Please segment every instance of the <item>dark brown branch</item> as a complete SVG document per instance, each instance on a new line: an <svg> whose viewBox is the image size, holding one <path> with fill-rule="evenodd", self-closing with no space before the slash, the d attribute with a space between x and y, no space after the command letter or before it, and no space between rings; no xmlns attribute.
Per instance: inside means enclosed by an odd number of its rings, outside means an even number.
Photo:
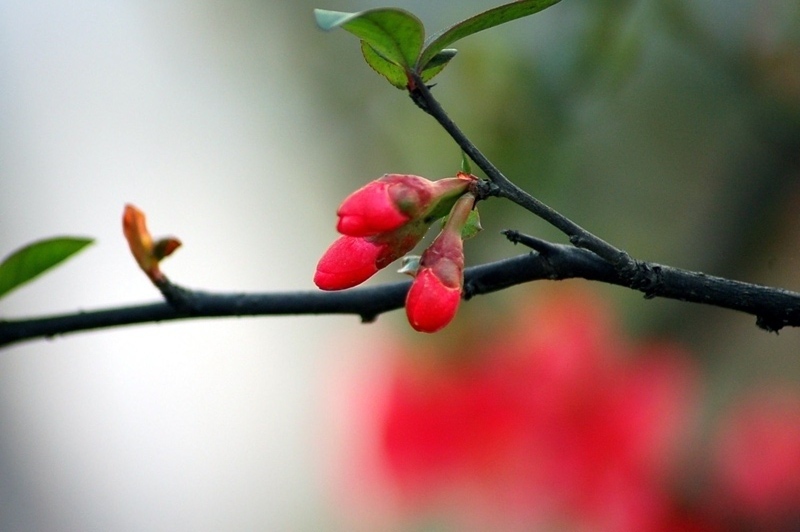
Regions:
<svg viewBox="0 0 800 532"><path fill-rule="evenodd" d="M653 263L641 262L656 282L637 286L609 263L588 250L549 242L510 230L505 234L513 242L523 244L533 249L534 253L465 269L464 299L497 291L526 282L545 279L556 280L580 278L638 289L648 298L661 297L705 304L741 311L756 316L757 325L769 331L776 331L785 326L800 326L800 293L730 280ZM70 333L118 326L197 318L247 316L321 314L355 314L366 322L375 320L380 314L403 307L410 280L373 287L358 288L340 292L307 291L302 292L217 294L190 290L170 284L159 287L170 301L40 318L0 321L0 346Z"/></svg>

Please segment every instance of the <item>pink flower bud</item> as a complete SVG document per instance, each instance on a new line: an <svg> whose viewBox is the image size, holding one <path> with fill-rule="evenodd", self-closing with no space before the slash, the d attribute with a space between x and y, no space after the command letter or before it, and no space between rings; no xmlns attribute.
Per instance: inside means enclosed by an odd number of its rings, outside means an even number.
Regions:
<svg viewBox="0 0 800 532"><path fill-rule="evenodd" d="M407 296L406 303L406 311L409 322L414 329L421 332L433 333L443 328L453 320L461 300L461 283L454 287L449 286L437 275L435 270L431 268L422 268L418 273Z"/></svg>
<svg viewBox="0 0 800 532"><path fill-rule="evenodd" d="M464 257L461 231L474 204L474 197L470 194L465 194L455 204L445 227L428 249L424 251L420 261L420 267L406 298L406 313L410 324L416 331L432 333L441 329L452 321L460 304L463 281Z"/></svg>
<svg viewBox="0 0 800 532"><path fill-rule="evenodd" d="M415 223L407 224L394 231L368 237L341 236L328 249L318 263L314 279L315 285L324 290L341 290L355 286L367 280L379 270L406 254L417 245L427 231L428 225L420 221Z"/></svg>
<svg viewBox="0 0 800 532"><path fill-rule="evenodd" d="M447 204L443 212L436 217L444 216L458 196L464 193L474 178L466 175L444 179L435 182L415 175L389 174L369 183L346 198L337 211L339 218L337 229L342 234L353 236L370 236L395 230L412 220L431 214L443 202Z"/></svg>
<svg viewBox="0 0 800 532"><path fill-rule="evenodd" d="M376 273L378 269L376 264L385 244L379 244L365 238L346 236L342 236L330 246L318 263L313 281L321 290L340 290L355 286L363 282Z"/></svg>

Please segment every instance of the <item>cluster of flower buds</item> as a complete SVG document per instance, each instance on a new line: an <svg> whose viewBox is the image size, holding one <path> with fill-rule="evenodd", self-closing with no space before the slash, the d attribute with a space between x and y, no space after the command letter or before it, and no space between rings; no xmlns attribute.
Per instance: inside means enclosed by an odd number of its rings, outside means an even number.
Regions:
<svg viewBox="0 0 800 532"><path fill-rule="evenodd" d="M476 199L468 192L476 177L460 172L456 177L433 181L414 175L388 174L366 185L346 198L338 210L337 230L343 235L330 246L318 263L314 279L315 285L324 290L340 290L355 286L365 281L378 271L411 251L425 235L433 222L448 215L443 230L421 257L414 282L407 296L406 307L409 322L417 331L434 332L446 326L453 318L460 302L464 267L462 232Z"/></svg>

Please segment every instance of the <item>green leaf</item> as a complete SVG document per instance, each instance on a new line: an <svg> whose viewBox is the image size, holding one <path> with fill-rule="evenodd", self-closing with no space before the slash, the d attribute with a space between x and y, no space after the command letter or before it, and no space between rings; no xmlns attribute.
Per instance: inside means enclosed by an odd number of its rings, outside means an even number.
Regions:
<svg viewBox="0 0 800 532"><path fill-rule="evenodd" d="M496 7L474 16L449 27L433 36L426 42L425 47L415 66L418 71L426 69L428 64L437 54L456 41L473 34L516 19L531 15L555 4L561 0L521 0Z"/></svg>
<svg viewBox="0 0 800 532"><path fill-rule="evenodd" d="M408 77L404 68L389 61L381 55L367 42L362 40L361 43L361 50L364 58L371 68L381 75L385 77L391 84L400 89L404 89L407 87Z"/></svg>
<svg viewBox="0 0 800 532"><path fill-rule="evenodd" d="M471 165L468 157L462 149L461 154L461 172L466 174L471 175Z"/></svg>
<svg viewBox="0 0 800 532"><path fill-rule="evenodd" d="M93 239L69 237L58 237L32 243L16 251L7 257L0 265L0 298L12 290L29 281L65 260L93 242Z"/></svg>
<svg viewBox="0 0 800 532"><path fill-rule="evenodd" d="M395 87L405 90L408 84L408 75L405 68L392 63L380 54L367 42L362 40L361 43L361 50L365 60L377 73L383 76ZM444 69L452 58L456 55L457 50L453 49L445 49L431 59L426 67L420 75L423 81L427 82Z"/></svg>
<svg viewBox="0 0 800 532"><path fill-rule="evenodd" d="M427 64L420 74L421 79L426 83L445 68L444 67L448 65L450 60L456 55L457 51L456 49L449 48L441 51L434 56Z"/></svg>
<svg viewBox="0 0 800 532"><path fill-rule="evenodd" d="M462 240L466 240L473 237L483 229L480 222L480 217L477 209L474 209L470 212L464 227L462 229L461 234Z"/></svg>
<svg viewBox="0 0 800 532"><path fill-rule="evenodd" d="M314 12L318 26L327 31L340 27L353 34L370 45L381 56L388 61L409 70L416 62L422 48L424 37L424 28L420 20L412 14L404 10L392 8L379 8L353 13L348 13L315 9Z"/></svg>
<svg viewBox="0 0 800 532"><path fill-rule="evenodd" d="M483 229L480 222L480 217L477 208L473 208L469 213L464 226L461 230L461 237L463 241L471 238L478 234ZM450 216L446 217L442 218L441 223L442 228L444 228Z"/></svg>

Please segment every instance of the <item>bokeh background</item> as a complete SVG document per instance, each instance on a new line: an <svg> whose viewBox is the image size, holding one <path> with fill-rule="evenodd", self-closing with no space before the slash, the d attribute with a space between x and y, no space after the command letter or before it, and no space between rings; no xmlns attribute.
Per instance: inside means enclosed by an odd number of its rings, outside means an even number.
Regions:
<svg viewBox="0 0 800 532"><path fill-rule="evenodd" d="M433 337L413 333L396 312L367 327L351 317L229 319L139 326L20 344L0 352L0 530L261 530L516 529L673 529L685 526L793 529L800 514L800 399L800 331L765 334L750 316L671 301L645 301L635 292L574 281L517 288L468 302L448 329ZM119 224L127 201L146 211L154 235L176 234L185 244L163 269L176 283L212 290L310 289L316 259L334 238L334 209L350 190L388 171L440 178L457 172L461 155L442 130L362 62L356 40L342 31L326 34L315 28L311 8L355 11L386 4L364 0L195 2L7 0L0 3L0 255L39 238L60 234L91 236L98 242L69 263L0 301L0 317L9 318L151 301L159 297L128 255ZM800 291L800 5L794 0L603 1L565 0L542 14L458 42L459 55L437 79L436 94L457 122L511 179L590 230L642 259ZM560 234L511 205L491 200L480 207L485 231L466 245L470 265L520 253L497 233L509 227L561 242ZM419 15L431 32L495 4L487 1L438 2L410 0L396 4ZM572 448L579 439L588 446L562 456L573 475L534 475L563 464L541 449ZM580 361L554 372L567 380L541 381L546 363L566 359ZM659 391L631 403L617 396L644 382ZM520 377L563 394L531 400ZM601 429L632 418L644 420L594 442ZM618 467L616 448L653 457ZM573 427L544 446L531 431ZM614 500L561 497L582 489L611 494ZM573 413L542 424L540 415L564 410ZM372 283L397 277L384 271Z"/></svg>

